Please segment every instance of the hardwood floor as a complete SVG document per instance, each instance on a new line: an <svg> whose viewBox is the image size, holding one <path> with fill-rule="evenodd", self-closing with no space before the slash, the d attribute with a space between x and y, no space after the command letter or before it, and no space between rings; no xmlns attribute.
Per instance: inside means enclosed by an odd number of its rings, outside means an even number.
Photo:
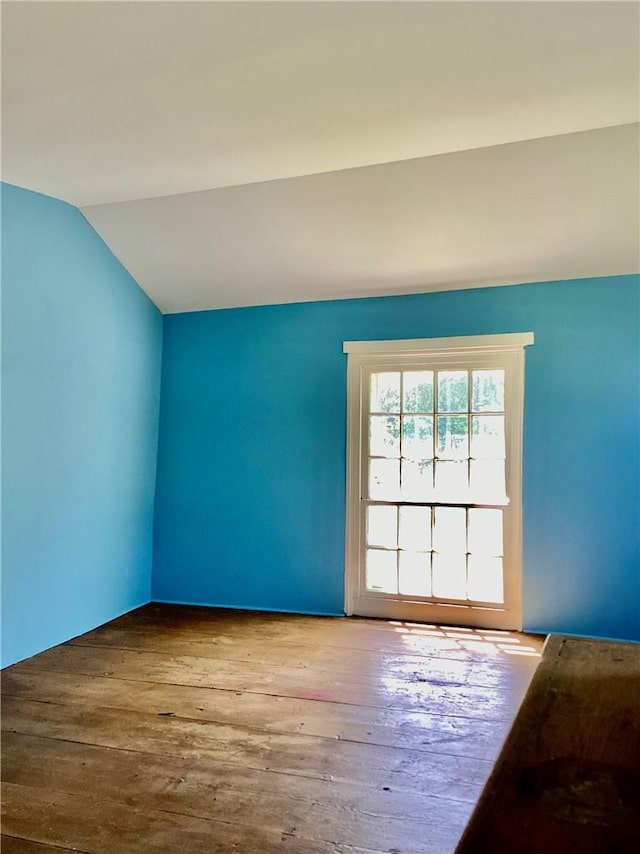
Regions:
<svg viewBox="0 0 640 854"><path fill-rule="evenodd" d="M334 619L150 604L84 635L4 670L2 677L2 854L49 854L69 850L106 854L154 852L265 854L287 850L293 854L363 854L367 852L446 854L454 850L485 782L537 664L543 638L510 633L355 619Z"/></svg>

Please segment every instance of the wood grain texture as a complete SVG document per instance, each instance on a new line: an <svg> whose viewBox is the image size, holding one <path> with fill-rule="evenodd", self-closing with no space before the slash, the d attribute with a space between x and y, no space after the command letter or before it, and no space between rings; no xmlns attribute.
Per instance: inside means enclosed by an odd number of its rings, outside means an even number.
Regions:
<svg viewBox="0 0 640 854"><path fill-rule="evenodd" d="M104 747L176 757L208 758L223 766L237 766L258 771L271 771L329 781L339 781L367 787L371 785L424 793L435 791L443 797L447 796L474 804L491 769L490 763L463 757L370 745L364 746L341 740L332 740L296 734L269 734L235 726L185 720L173 716L103 709L81 710L71 707L7 699L2 706L2 732L18 731L32 735L50 735L61 740L100 745Z"/></svg>
<svg viewBox="0 0 640 854"><path fill-rule="evenodd" d="M22 672L29 672L32 668L71 673L170 684L220 689L228 691L314 700L362 706L420 712L436 704L445 704L450 714L481 716L485 719L513 718L513 698L498 687L480 687L462 682L455 684L441 684L437 678L432 682L422 667L410 679L384 675L371 684L333 679L324 672L317 673L312 669L253 665L249 662L233 662L205 659L194 656L169 656L165 653L64 645L43 652L35 660L24 662Z"/></svg>
<svg viewBox="0 0 640 854"><path fill-rule="evenodd" d="M553 636L549 637L544 656L469 825L457 849L458 854L508 854L516 849L523 854L558 851L585 854L630 854L640 849L640 645Z"/></svg>
<svg viewBox="0 0 640 854"><path fill-rule="evenodd" d="M48 854L52 851L79 850L89 854L190 851L260 854L289 850L295 854L402 852L409 854L449 854L454 850L535 668L541 640L523 635L357 620L304 617L160 605L142 608L88 634L6 669L2 676L3 849L16 854Z"/></svg>
<svg viewBox="0 0 640 854"><path fill-rule="evenodd" d="M22 838L0 834L0 851L3 854L65 854L63 852L74 851L78 854L88 854L77 849L72 849L64 847L47 845Z"/></svg>
<svg viewBox="0 0 640 854"><path fill-rule="evenodd" d="M21 735L6 736L4 779L15 784L83 794L88 775L92 780L92 794L110 799L115 789L127 805L140 810L157 809L245 827L250 831L255 825L276 835L294 832L306 840L323 842L339 839L342 843L357 846L366 838L368 846L383 851L396 846L404 852L420 852L427 845L436 851L448 843L452 825L464 826L468 813L467 803L450 800L446 816L440 799L399 789L345 785L336 780L328 787L325 781L281 773L256 775L249 770L232 766L226 767L201 756L176 757L168 766L164 757Z"/></svg>
<svg viewBox="0 0 640 854"><path fill-rule="evenodd" d="M294 832L274 834L256 825L249 829L228 823L152 809L141 811L127 805L117 798L107 799L88 794L80 794L3 783L1 793L5 815L3 819L8 834L25 838L42 837L47 844L82 850L97 854L160 852L188 852L192 854L228 854L236 851L268 854L288 850L293 854L363 854L372 850L340 844L304 840Z"/></svg>
<svg viewBox="0 0 640 854"><path fill-rule="evenodd" d="M270 641L249 636L225 638L224 642L198 641L182 638L173 632L151 627L132 629L115 627L103 636L91 633L69 642L69 646L85 648L103 647L130 651L169 655L187 659L215 660L222 669L226 661L232 664L242 663L261 676L270 673L300 675L300 671L311 671L317 675L323 674L328 681L357 683L370 687L378 681L380 672L384 672L389 679L419 682L425 656L415 652L351 649L348 656L340 656L333 647L304 642ZM445 657L452 650L436 648L429 658L429 681L434 684L462 684L479 687L517 686L522 680L522 674L512 666L505 666L499 656L483 661L466 658L458 659ZM456 639L438 639L447 645Z"/></svg>
<svg viewBox="0 0 640 854"><path fill-rule="evenodd" d="M157 714L161 711L169 711L172 717L239 725L269 733L299 733L366 744L376 744L464 756L468 758L492 760L505 734L505 720L486 721L481 718L448 714L447 705L432 703L432 711L406 713L401 710L325 702L321 700L291 698L186 686L159 684L130 680L42 671L22 672L5 672L2 685L5 708L10 697L91 709L95 707Z"/></svg>

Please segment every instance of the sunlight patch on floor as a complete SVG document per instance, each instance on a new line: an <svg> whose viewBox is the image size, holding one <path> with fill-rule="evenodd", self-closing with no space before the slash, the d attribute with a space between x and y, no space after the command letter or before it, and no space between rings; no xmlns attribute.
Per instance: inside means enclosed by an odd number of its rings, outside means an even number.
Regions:
<svg viewBox="0 0 640 854"><path fill-rule="evenodd" d="M408 647L423 648L430 644L435 648L448 648L481 652L489 654L541 658L541 646L536 645L533 640L517 633L504 630L482 629L444 626L397 621L388 621L398 634L402 634Z"/></svg>

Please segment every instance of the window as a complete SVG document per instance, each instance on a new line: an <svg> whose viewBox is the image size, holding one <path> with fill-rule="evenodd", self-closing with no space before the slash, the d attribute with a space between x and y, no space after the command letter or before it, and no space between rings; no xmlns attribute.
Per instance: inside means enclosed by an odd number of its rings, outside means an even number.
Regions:
<svg viewBox="0 0 640 854"><path fill-rule="evenodd" d="M507 335L380 342L345 342L349 360L347 549L346 554L346 613L505 628L521 628L521 462L524 347L534 341L531 333Z"/></svg>

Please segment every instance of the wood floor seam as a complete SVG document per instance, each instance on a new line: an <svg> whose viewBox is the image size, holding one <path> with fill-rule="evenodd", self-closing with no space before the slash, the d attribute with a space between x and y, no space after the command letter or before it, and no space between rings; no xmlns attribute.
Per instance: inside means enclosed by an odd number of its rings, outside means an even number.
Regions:
<svg viewBox="0 0 640 854"><path fill-rule="evenodd" d="M14 836L3 832L0 836L0 841L8 839L10 840L23 841L33 843L38 846L43 848L45 847L50 850L61 851L72 851L76 854L90 854L90 852L80 850L80 849L48 844L44 845L37 840L19 836ZM0 852L3 852L3 846L0 845Z"/></svg>
<svg viewBox="0 0 640 854"><path fill-rule="evenodd" d="M339 741L344 743L364 745L376 745L376 742L359 740L354 738L318 735L297 730L273 729L268 730L268 734L285 736L290 735L303 738L323 739L328 742L334 742ZM427 749L426 747L417 745L413 746L380 744L378 746L400 751L405 750L417 751L426 755L443 756L455 758L459 755L457 754L442 750ZM171 712L170 715L173 720L195 723L202 723L204 718L190 717ZM34 702L49 705L67 706L71 708L80 708L81 706L68 703L29 699L29 702ZM267 731L259 728L243 725L242 728L249 732L264 735ZM27 734L13 728L5 728L0 721L0 731ZM131 711L117 706L102 706L105 710L122 711ZM489 767L491 762L481 757L468 756L479 762L486 762ZM227 726L227 722L206 719L208 723L217 724ZM153 717L154 713L138 711L138 714ZM4 696L24 699L15 695L8 694ZM163 716L168 714L160 712L155 714L155 716ZM61 739L55 736L46 736L50 738L56 738L61 741L70 739Z"/></svg>
<svg viewBox="0 0 640 854"><path fill-rule="evenodd" d="M168 685L175 687L185 687L198 688L206 690L219 691L238 695L245 694L268 697L283 697L291 699L302 699L312 702L321 700L307 696L302 696L288 692L279 693L275 691L267 692L244 690L240 691L236 689L217 686L205 686L194 683L163 681L116 676L109 674L100 674L103 678L131 682L144 682L145 684ZM346 705L364 708L403 712L409 711L401 705L385 704L365 704L332 699L323 697L321 702L334 705ZM45 668L43 672L60 673L65 673L77 675L77 671L66 669L55 669ZM511 721L511 716L494 715L490 720L499 721ZM456 717L468 719L473 719L481 715L463 715L457 714ZM423 711L435 714L428 709L423 709ZM29 668L36 671L38 668Z"/></svg>

